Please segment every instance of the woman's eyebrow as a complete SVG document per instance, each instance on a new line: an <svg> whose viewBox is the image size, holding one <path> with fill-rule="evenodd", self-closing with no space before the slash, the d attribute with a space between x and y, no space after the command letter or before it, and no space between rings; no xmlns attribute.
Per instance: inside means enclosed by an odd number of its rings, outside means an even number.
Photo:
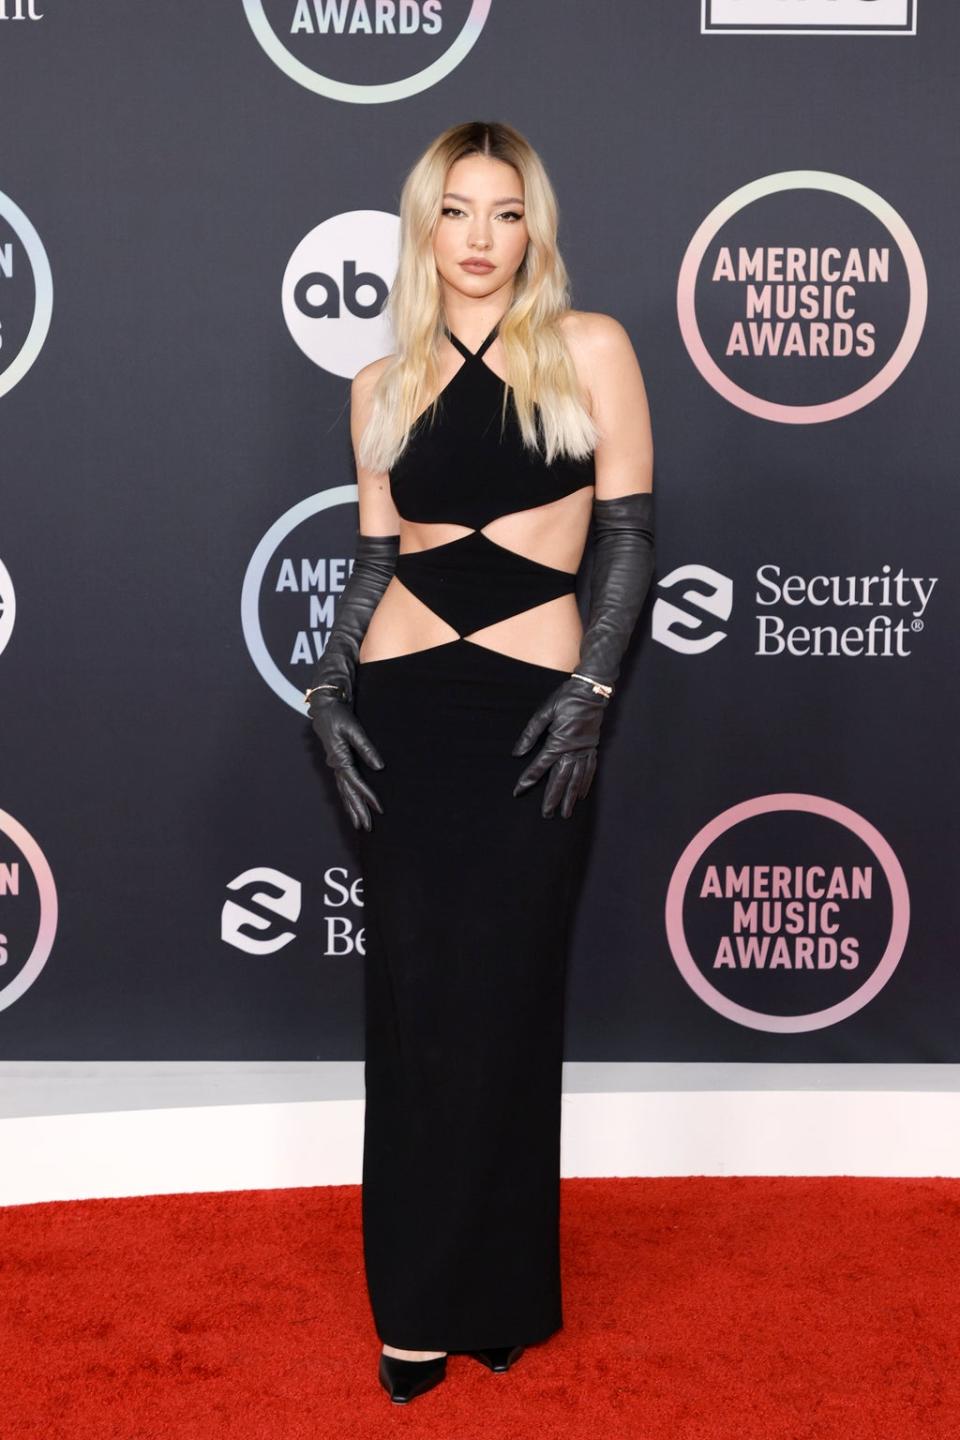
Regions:
<svg viewBox="0 0 960 1440"><path fill-rule="evenodd" d="M497 199L490 203L497 205L509 203L515 203L522 204L524 203L521 197L510 196ZM444 192L444 199L451 198L469 203L473 203L472 198L464 195L453 192Z"/></svg>

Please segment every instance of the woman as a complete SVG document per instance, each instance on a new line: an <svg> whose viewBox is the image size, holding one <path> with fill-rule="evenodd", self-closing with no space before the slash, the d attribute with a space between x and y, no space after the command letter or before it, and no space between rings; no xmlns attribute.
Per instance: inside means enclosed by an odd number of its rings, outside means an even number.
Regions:
<svg viewBox="0 0 960 1440"><path fill-rule="evenodd" d="M541 160L509 125L473 122L442 133L412 168L402 191L400 267L387 304L398 351L360 370L351 387L351 421L360 492L356 557L325 652L306 698L342 801L358 833L365 894L366 1099L362 1199L366 1276L381 1350L379 1378L394 1401L403 1403L444 1379L448 1352L468 1353L499 1372L562 1325L559 1253L559 1161L563 1004L567 938L591 822L599 730L652 573L652 440L643 380L626 331L609 316L570 311L566 271L556 246L557 204ZM592 518L595 543L589 622L582 627L574 588Z"/></svg>

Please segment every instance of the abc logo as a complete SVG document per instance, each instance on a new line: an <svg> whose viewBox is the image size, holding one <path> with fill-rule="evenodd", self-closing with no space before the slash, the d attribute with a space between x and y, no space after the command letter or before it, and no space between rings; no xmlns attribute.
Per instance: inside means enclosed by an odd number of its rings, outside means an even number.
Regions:
<svg viewBox="0 0 960 1440"><path fill-rule="evenodd" d="M311 230L296 247L286 267L282 287L282 305L286 323L295 342L317 366L335 375L351 379L363 366L393 350L390 328L380 314L396 273L399 247L399 216L365 209L332 217Z"/></svg>

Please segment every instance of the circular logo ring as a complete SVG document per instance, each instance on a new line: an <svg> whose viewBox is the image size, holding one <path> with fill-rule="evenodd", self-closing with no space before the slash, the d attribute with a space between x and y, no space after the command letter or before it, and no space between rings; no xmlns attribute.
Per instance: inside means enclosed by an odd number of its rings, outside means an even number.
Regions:
<svg viewBox="0 0 960 1440"><path fill-rule="evenodd" d="M53 299L53 284L50 262L37 230L22 209L6 195L0 192L0 217L5 218L17 234L26 252L33 272L35 296L34 313L25 341L7 367L0 372L0 398L12 389L31 367L41 351L51 323Z"/></svg>
<svg viewBox="0 0 960 1440"><path fill-rule="evenodd" d="M39 844L20 822L7 812L0 810L0 833L5 833L19 849L32 871L37 886L40 908L39 922L33 947L27 960L13 980L0 990L0 1011L10 1006L32 985L44 967L52 949L58 921L58 904L56 886L51 868Z"/></svg>
<svg viewBox="0 0 960 1440"><path fill-rule="evenodd" d="M883 197L860 183L840 175L818 170L795 170L764 176L739 188L719 203L701 223L687 247L678 278L677 301L679 328L693 363L707 382L725 399L756 417L784 423L815 423L841 418L872 402L900 376L916 349L925 323L928 291L926 273L920 249L905 221ZM906 267L910 293L908 314L901 339L885 365L864 385L838 400L806 405L793 405L765 400L732 381L714 360L701 335L695 309L696 280L707 249L721 228L742 209L771 194L803 187L831 192L862 205L886 227L901 251Z"/></svg>
<svg viewBox="0 0 960 1440"><path fill-rule="evenodd" d="M403 99L426 90L444 78L458 66L473 47L484 27L492 0L472 0L470 11L459 33L445 52L424 69L402 80L368 85L339 81L314 71L286 49L267 20L262 0L243 0L246 16L256 38L266 53L287 76L311 91L339 101L361 103L382 103Z"/></svg>
<svg viewBox="0 0 960 1440"><path fill-rule="evenodd" d="M884 987L901 959L909 927L909 895L905 874L893 850L877 829L852 809L819 796L800 793L778 793L752 798L720 813L692 838L676 865L666 894L665 919L668 941L677 966L692 990L710 1007L727 1018L751 1028L776 1033L797 1033L831 1026L860 1010ZM747 820L763 814L791 810L815 814L846 827L872 851L888 882L892 899L892 924L886 947L877 968L853 994L823 1010L796 1015L770 1014L745 1007L730 999L706 978L689 949L683 921L683 903L693 869L711 844L729 830Z"/></svg>
<svg viewBox="0 0 960 1440"><path fill-rule="evenodd" d="M303 691L297 688L278 667L267 647L261 627L259 609L261 590L267 567L281 542L302 523L326 509L343 504L356 503L358 496L358 485L349 483L305 498L277 519L260 540L253 553L244 578L241 595L241 624L248 650L261 676L278 697L306 716Z"/></svg>

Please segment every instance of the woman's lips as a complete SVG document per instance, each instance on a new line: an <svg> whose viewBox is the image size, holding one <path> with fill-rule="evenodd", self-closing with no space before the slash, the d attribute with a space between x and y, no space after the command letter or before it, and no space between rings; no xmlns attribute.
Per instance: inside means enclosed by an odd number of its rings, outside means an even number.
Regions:
<svg viewBox="0 0 960 1440"><path fill-rule="evenodd" d="M480 273L485 273L495 268L490 262L472 260L465 262L460 262L462 268Z"/></svg>

